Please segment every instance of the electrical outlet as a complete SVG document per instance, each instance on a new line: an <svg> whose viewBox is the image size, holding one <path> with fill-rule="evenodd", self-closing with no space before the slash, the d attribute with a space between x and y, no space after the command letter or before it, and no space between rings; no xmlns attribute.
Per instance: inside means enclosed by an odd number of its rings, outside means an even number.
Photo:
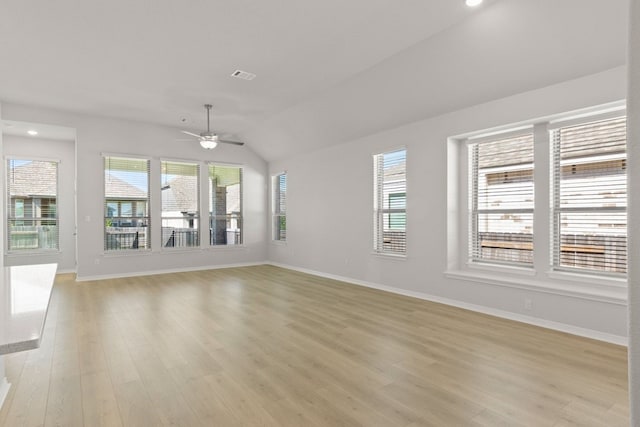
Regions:
<svg viewBox="0 0 640 427"><path fill-rule="evenodd" d="M532 300L533 299L527 298L524 301L524 306L525 310L532 310L533 303Z"/></svg>
<svg viewBox="0 0 640 427"><path fill-rule="evenodd" d="M95 265L99 265L100 264L100 260L101 259L98 258L94 259L94 263Z"/></svg>

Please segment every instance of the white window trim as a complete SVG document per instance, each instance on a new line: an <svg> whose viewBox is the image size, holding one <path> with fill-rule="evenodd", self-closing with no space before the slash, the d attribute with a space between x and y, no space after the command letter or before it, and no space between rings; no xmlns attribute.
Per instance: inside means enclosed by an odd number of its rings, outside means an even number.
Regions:
<svg viewBox="0 0 640 427"><path fill-rule="evenodd" d="M275 239L275 231L276 231L274 226L276 217L280 217L284 216L286 221L288 208L285 203L285 213L276 213L276 182L279 176L285 175L287 182L287 194L289 190L288 175L288 170L284 170L271 175L270 184L271 189L270 194L270 201L271 209L270 207L271 219L269 228L270 232L270 242L273 244L286 246L288 241L288 236L285 236L285 240L279 239Z"/></svg>
<svg viewBox="0 0 640 427"><path fill-rule="evenodd" d="M377 249L374 244L371 244L372 249L371 255L378 257L400 260L407 258L409 237L409 217L408 200L407 195L409 194L408 173L409 168L408 165L409 154L406 146L399 146L397 147L388 149L384 151L380 152L371 153L371 157L404 150L405 154L405 207L404 211L405 215L405 250L403 253L397 252L390 252ZM374 216L374 232L375 232L377 221ZM374 203L374 215L377 213L377 207ZM377 182L374 181L374 191L376 188ZM377 179L376 175L373 173L370 175Z"/></svg>
<svg viewBox="0 0 640 427"><path fill-rule="evenodd" d="M510 133L512 131L520 133L528 127L534 127L534 150L538 150L538 132L544 132L549 139L549 130L557 126L563 126L571 120L577 119L582 122L618 116L626 114L624 100L596 107L592 107L517 123L512 126L505 125L474 133L469 132L448 138L449 147L448 151L450 171L448 175L448 213L456 218L449 228L452 237L448 239L447 262L448 268L444 271L445 276L454 279L570 296L622 305L626 303L627 281L626 277L610 277L603 274L550 269L552 265L551 240L552 226L549 222L552 213L551 196L551 152L550 141L545 145L546 155L543 159L539 159L540 155L534 151L534 177L536 188L535 211L544 213L534 217L534 231L539 229L536 218L540 218L547 231L534 232L534 244L537 249L534 253L534 263L533 268L487 263L470 263L467 255L469 246L467 229L469 221L469 186L468 141L475 142L484 137L493 138L497 135ZM539 192L538 187L541 183L546 186L542 197L538 197ZM546 205L545 210L539 207L538 200ZM538 174L545 174L545 179L539 179ZM538 160L546 160L545 164ZM539 239L545 243L540 245Z"/></svg>
<svg viewBox="0 0 640 427"><path fill-rule="evenodd" d="M533 164L534 190L534 207L526 209L503 209L502 212L512 212L528 214L532 214L535 231L536 214L539 202L535 194L535 186L536 178L539 173L535 158L536 143L535 138L535 127L532 123L509 128L503 126L499 132L482 133L480 137L470 136L464 140L464 151L467 163L465 171L467 184L466 191L467 214L466 245L466 266L480 270L499 270L521 274L530 275L535 274L535 258L531 264L478 258L473 258L472 244L477 230L473 231L475 215L493 212L500 214L500 210L495 210L476 209L474 215L472 195L476 191L474 184L474 177L469 171L471 166L469 162L472 158L470 150L481 144L509 138L531 134L534 139L533 143L534 155ZM534 258L536 253L536 237L535 232L532 237L533 253Z"/></svg>
<svg viewBox="0 0 640 427"><path fill-rule="evenodd" d="M209 167L214 166L235 168L239 168L241 171L241 179L240 183L241 187L241 197L240 202L242 226L241 231L241 237L242 243L234 245L224 244L226 245L212 245L208 236L206 244L203 239L200 239L200 247L204 250L214 249L215 250L230 250L237 247L242 248L246 247L245 242L245 228L244 224L245 214L245 174L246 168L244 164L236 163L231 163L212 161L204 161L204 167L201 167L202 171L201 175L203 175L207 185L201 190L201 194L206 192L206 202L201 204L200 210L206 214L207 222L207 231L209 228L209 223L211 216L209 210L209 199L208 201L210 180L209 179Z"/></svg>
<svg viewBox="0 0 640 427"><path fill-rule="evenodd" d="M42 256L58 254L62 253L60 246L60 218L59 214L60 198L60 166L63 162L59 159L44 157L11 155L7 155L2 157L4 162L2 170L5 175L4 180L4 186L3 190L4 192L5 205L3 214L5 231L6 235L4 240L5 246L3 254L9 258L16 258L22 256ZM7 164L9 160L27 160L57 163L56 178L56 226L58 227L57 244L57 248L45 249L26 249L17 251L9 249L10 245L8 227L9 221L8 210L11 202L7 198L9 191L9 183L6 174L8 173Z"/></svg>
<svg viewBox="0 0 640 427"><path fill-rule="evenodd" d="M159 180L158 195L160 202L160 208L158 213L159 221L158 225L160 240L160 247L158 252L162 253L181 252L189 252L196 251L203 248L203 231L202 215L203 211L202 194L204 190L202 184L202 177L205 173L208 177L208 166L202 167L207 163L200 160L193 160L177 158L171 158L159 157ZM162 231L163 225L162 206L162 166L163 162L178 163L197 166L197 189L196 193L198 197L198 205L197 209L198 217L198 227L194 228L198 233L198 245L194 246L166 247L162 244ZM207 223L208 221L208 211L207 213Z"/></svg>
<svg viewBox="0 0 640 427"><path fill-rule="evenodd" d="M101 153L101 159L102 168L101 172L102 178L102 212L100 217L102 222L102 255L107 257L116 256L129 256L137 254L142 254L154 252L152 242L152 236L155 227L153 226L151 206L152 201L151 176L151 172L152 164L151 157L147 156L104 153ZM150 225L151 232L148 238L149 244L149 248L143 248L123 250L105 250L105 243L106 232L105 223L105 205L107 198L106 192L105 161L106 158L128 159L143 160L148 162L148 193L147 198L148 220Z"/></svg>

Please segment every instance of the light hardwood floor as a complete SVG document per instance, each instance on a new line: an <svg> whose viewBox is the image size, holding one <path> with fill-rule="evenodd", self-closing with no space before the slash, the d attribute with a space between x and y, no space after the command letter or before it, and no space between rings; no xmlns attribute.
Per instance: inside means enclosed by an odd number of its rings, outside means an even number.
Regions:
<svg viewBox="0 0 640 427"><path fill-rule="evenodd" d="M628 426L626 348L620 347L437 304L267 266L260 266L77 283L70 275L58 276L41 349L7 356L6 369L12 388L0 415L0 426L117 426L121 425L248 426L591 426Z"/></svg>

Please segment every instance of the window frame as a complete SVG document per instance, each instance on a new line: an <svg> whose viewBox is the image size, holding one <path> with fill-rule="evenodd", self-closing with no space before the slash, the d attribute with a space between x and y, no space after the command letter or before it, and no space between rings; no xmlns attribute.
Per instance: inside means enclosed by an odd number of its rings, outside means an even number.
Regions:
<svg viewBox="0 0 640 427"><path fill-rule="evenodd" d="M550 194L551 201L550 212L551 246L550 251L551 271L558 273L565 273L608 278L626 278L628 263L628 220L627 216L628 202L628 165L627 161L628 141L625 124L625 149L623 154L611 161L620 161L624 176L625 188L624 206L606 207L563 207L561 198L562 186L562 177L565 160L561 159L561 152L560 141L558 132L564 129L585 125L624 119L626 124L628 118L626 109L616 111L590 115L583 117L566 120L558 120L549 126L551 183ZM562 219L563 214L600 213L606 212L622 214L625 219L625 250L624 257L626 261L624 272L609 271L592 268L562 265ZM575 164L587 165L591 163L583 162L586 157L582 156Z"/></svg>
<svg viewBox="0 0 640 427"><path fill-rule="evenodd" d="M202 232L203 228L202 219L202 200L201 191L202 187L201 178L203 162L201 161L185 159L161 158L160 161L159 187L160 207L159 211L160 229L160 251L188 251L200 249L202 246ZM192 217L186 217L182 211L183 217L174 216L168 218L163 216L164 211L162 205L162 192L165 187L165 183L163 183L163 163L181 164L196 167L195 178L196 176L196 189L195 194L197 198L196 208ZM175 239L175 233L172 232L172 236L168 239L174 238L174 242L172 246L166 246L164 242L164 234L163 232L165 219L172 220L185 220L190 223L197 220L197 227L182 227L185 228L195 230L196 243L192 244L180 245L176 246ZM193 236L187 239L188 240L193 239Z"/></svg>
<svg viewBox="0 0 640 427"><path fill-rule="evenodd" d="M522 289L528 289L562 295L567 295L618 303L626 292L627 276L614 276L583 271L554 270L552 264L552 173L550 129L568 123L586 121L595 121L601 118L627 115L626 105L623 100L538 118L451 136L447 138L447 196L447 214L454 221L447 221L447 266L444 272L446 277L454 279ZM467 140L474 138L485 138L512 129L518 132L527 127L534 127L534 179L536 188L535 211L541 213L534 217L535 240L536 248L533 269L497 264L473 263L465 256L469 243L467 230L469 226L469 156Z"/></svg>
<svg viewBox="0 0 640 427"><path fill-rule="evenodd" d="M152 224L151 199L152 199L151 188L151 159L148 157L129 154L107 153L101 153L102 160L103 198L102 214L103 226L103 254L111 256L138 253L151 252L153 239L152 235L154 228ZM146 162L147 186L145 203L147 216L138 216L133 213L133 200L121 197L111 196L107 196L107 172L112 170L111 168L107 169L107 161L112 158L127 161ZM136 228L145 228L145 244L141 246L136 244L131 247L109 248L108 241L109 241L108 234L109 221L113 221L113 218L119 219L139 220L143 221L144 225ZM122 202L132 202L132 215L129 217L120 216L122 208L121 206ZM117 203L117 216L107 216L108 204ZM117 226L114 228L127 228ZM134 242L138 239L137 235Z"/></svg>
<svg viewBox="0 0 640 427"><path fill-rule="evenodd" d="M239 170L239 211L238 215L226 214L227 220L231 220L235 219L239 225L239 232L236 237L234 233L234 239L237 243L214 244L213 239L211 223L213 218L219 216L212 214L210 207L211 200L207 200L207 216L209 227L209 231L208 248L232 248L244 246L244 169L244 165L224 163L220 162L211 161L206 163L207 194L210 198L212 194L212 189L211 168L219 167L220 168L234 168ZM228 237L228 229L227 231L227 239Z"/></svg>
<svg viewBox="0 0 640 427"><path fill-rule="evenodd" d="M288 190L288 171L283 171L276 174L272 175L271 184L271 202L272 200L271 242L285 244L287 241L287 228L286 224L287 218L287 197L286 197ZM284 180L284 199L282 196L280 180L282 177ZM280 210L281 206L284 206L284 210Z"/></svg>
<svg viewBox="0 0 640 427"><path fill-rule="evenodd" d="M466 139L468 161L467 165L468 189L468 204L469 208L467 233L468 237L467 255L469 265L497 265L515 268L533 269L534 265L535 243L535 194L536 190L535 179L535 134L532 126L508 129L497 133L476 138L470 138ZM480 171L478 163L480 162L479 151L481 145L493 143L514 138L523 138L531 134L532 154L531 164L532 196L532 208L479 208L479 175ZM530 215L532 228L531 237L531 263L487 258L482 257L482 247L479 228L479 216L492 214L513 215ZM509 166L502 166L508 168Z"/></svg>
<svg viewBox="0 0 640 427"><path fill-rule="evenodd" d="M408 149L404 146L372 154L372 159L373 171L372 175L373 179L373 236L372 253L376 255L403 258L407 257L407 244L408 236L407 227L408 223L407 204L407 171ZM404 170L401 179L397 182L402 182L401 187L387 194L404 194L404 208L392 208L384 205L387 200L386 205L390 203L389 196L385 200L384 189L385 184L384 177L379 175L380 170L383 164L385 156L394 154L403 152L404 160ZM385 246L386 240L384 235L385 225L385 215L388 215L389 223L393 214L399 214L404 215L404 234L401 245L401 249L397 250Z"/></svg>
<svg viewBox="0 0 640 427"><path fill-rule="evenodd" d="M6 224L5 250L5 254L9 256L28 255L34 255L60 252L60 220L59 215L60 189L60 168L61 160L57 159L26 156L4 156L5 176L5 207L4 212ZM15 216L15 209L13 209L14 214L12 217L12 212L13 204L11 203L10 188L10 180L8 176L11 172L10 162L14 161L37 162L45 162L55 164L56 168L56 193L55 198L56 202L55 215L44 217L42 216L36 217L32 215L30 218L25 216L27 211L27 203L31 203L31 212L34 212L34 203L33 199L27 200L24 196L14 200L22 200L22 217ZM55 243L55 247L48 248L28 247L20 249L11 249L11 221L18 221L22 222L22 227L26 221L55 221L56 230ZM45 198L50 200L50 197Z"/></svg>

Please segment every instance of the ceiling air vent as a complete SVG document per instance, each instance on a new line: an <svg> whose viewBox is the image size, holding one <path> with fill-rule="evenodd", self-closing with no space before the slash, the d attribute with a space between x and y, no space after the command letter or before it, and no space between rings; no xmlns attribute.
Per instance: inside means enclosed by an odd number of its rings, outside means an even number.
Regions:
<svg viewBox="0 0 640 427"><path fill-rule="evenodd" d="M246 80L253 80L256 76L255 74L247 72L240 70L236 70L230 75L233 77Z"/></svg>

